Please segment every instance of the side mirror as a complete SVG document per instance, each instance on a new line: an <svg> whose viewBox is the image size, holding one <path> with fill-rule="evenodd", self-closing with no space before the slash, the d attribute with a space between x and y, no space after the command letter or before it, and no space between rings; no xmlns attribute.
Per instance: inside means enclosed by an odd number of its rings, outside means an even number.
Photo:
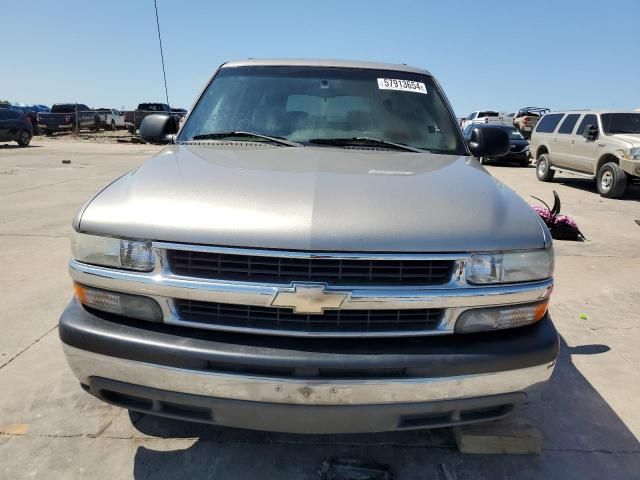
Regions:
<svg viewBox="0 0 640 480"><path fill-rule="evenodd" d="M499 157L509 153L509 137L505 129L497 127L476 127L472 129L469 142L468 141L469 148L472 154L477 157Z"/></svg>
<svg viewBox="0 0 640 480"><path fill-rule="evenodd" d="M595 125L589 124L585 126L585 128L582 133L582 136L588 140L596 140L598 136L598 127Z"/></svg>
<svg viewBox="0 0 640 480"><path fill-rule="evenodd" d="M178 131L178 126L175 117L165 114L152 114L143 118L140 127L140 136L144 141L155 144L165 144L172 143L175 139L175 135Z"/></svg>

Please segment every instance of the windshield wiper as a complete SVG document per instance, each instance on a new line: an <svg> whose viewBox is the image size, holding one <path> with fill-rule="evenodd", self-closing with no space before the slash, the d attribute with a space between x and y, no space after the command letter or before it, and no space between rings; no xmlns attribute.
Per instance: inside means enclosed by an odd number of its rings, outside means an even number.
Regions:
<svg viewBox="0 0 640 480"><path fill-rule="evenodd" d="M284 139L285 138L263 135L258 133L243 131L231 131L227 132L215 132L196 135L191 138L194 140L202 140L206 139L219 140L234 137L250 138L251 137L266 140L281 145L292 147L299 147L303 146L302 144Z"/></svg>
<svg viewBox="0 0 640 480"><path fill-rule="evenodd" d="M391 142L385 140L369 137L353 137L351 138L324 138L310 139L309 143L324 145L345 146L380 146L419 153L429 152L426 150L402 144Z"/></svg>

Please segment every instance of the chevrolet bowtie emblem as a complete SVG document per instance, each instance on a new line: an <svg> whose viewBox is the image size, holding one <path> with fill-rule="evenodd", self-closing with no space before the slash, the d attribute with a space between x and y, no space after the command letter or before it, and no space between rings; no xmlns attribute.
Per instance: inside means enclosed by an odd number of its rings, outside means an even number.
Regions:
<svg viewBox="0 0 640 480"><path fill-rule="evenodd" d="M327 291L324 284L310 284L294 283L291 288L284 289L280 289L272 301L272 306L292 308L294 313L311 314L321 314L326 309L338 309L346 298L348 293Z"/></svg>

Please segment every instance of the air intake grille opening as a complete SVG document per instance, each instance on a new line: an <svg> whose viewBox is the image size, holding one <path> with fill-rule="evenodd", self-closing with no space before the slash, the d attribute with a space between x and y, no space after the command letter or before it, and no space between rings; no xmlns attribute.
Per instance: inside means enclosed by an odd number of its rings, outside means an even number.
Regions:
<svg viewBox="0 0 640 480"><path fill-rule="evenodd" d="M168 250L167 255L171 271L178 275L201 278L268 283L289 283L293 281L303 281L324 282L334 285L438 285L447 283L452 275L454 262L450 260L381 260L325 258L300 258L228 254L179 250Z"/></svg>
<svg viewBox="0 0 640 480"><path fill-rule="evenodd" d="M321 314L298 314L287 308L265 307L216 303L181 299L174 300L177 313L181 320L210 325L290 332L329 333L351 333L429 331L436 329L440 322L444 311L440 309L365 310L327 310Z"/></svg>

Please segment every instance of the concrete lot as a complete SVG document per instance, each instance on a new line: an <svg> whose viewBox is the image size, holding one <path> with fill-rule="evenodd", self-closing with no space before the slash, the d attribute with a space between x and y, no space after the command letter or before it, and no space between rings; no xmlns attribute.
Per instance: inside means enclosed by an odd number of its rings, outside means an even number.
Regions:
<svg viewBox="0 0 640 480"><path fill-rule="evenodd" d="M351 436L296 436L223 429L138 416L102 403L82 391L65 364L57 333L57 317L71 296L71 283L66 271L70 223L77 209L93 191L136 165L159 148L149 146L63 142L35 139L31 148L23 149L0 145L0 290L4 302L0 320L0 478L108 478L112 480L131 478L315 479L322 460L332 457L358 457L389 464L398 479L640 479L640 415L637 402L640 397L640 224L640 193L637 188L622 200L602 200L588 180L564 177L549 185L536 181L534 168L489 167L490 172L532 203L531 194L550 200L553 188L560 192L564 213L574 216L589 241L582 243L557 242L557 285L550 311L562 336L562 351L558 368L541 401L518 414L533 421L544 435L542 456L491 456L458 454L450 430Z"/></svg>

